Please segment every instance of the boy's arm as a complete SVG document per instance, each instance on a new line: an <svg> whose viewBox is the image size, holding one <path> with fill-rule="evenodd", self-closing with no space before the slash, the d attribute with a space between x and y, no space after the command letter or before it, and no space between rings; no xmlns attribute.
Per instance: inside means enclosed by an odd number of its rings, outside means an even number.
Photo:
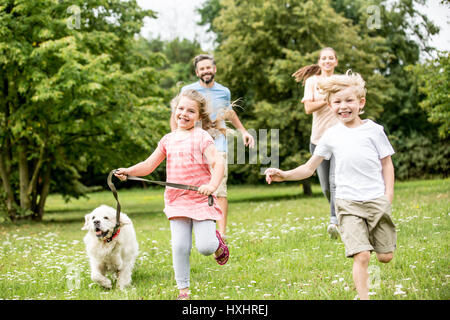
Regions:
<svg viewBox="0 0 450 320"><path fill-rule="evenodd" d="M285 181L289 181L302 180L312 176L314 172L323 160L324 158L320 156L313 155L306 163L294 169L288 171L284 171L279 169L274 168L270 168L265 171L267 184L269 184L273 181L278 182Z"/></svg>
<svg viewBox="0 0 450 320"><path fill-rule="evenodd" d="M203 185L199 187L198 192L205 195L209 195L213 193L218 187L223 178L224 172L224 162L222 157L217 151L214 144L210 144L205 150L205 156L208 162L212 168L211 180L207 185Z"/></svg>
<svg viewBox="0 0 450 320"><path fill-rule="evenodd" d="M128 168L118 168L115 174L120 180L126 180L126 175L140 176L144 176L149 174L154 171L165 158L165 154L157 147L155 150L146 160Z"/></svg>
<svg viewBox="0 0 450 320"><path fill-rule="evenodd" d="M385 194L391 203L392 203L394 194L394 179L395 181L394 167L392 161L391 156L388 156L382 159L381 158L382 171L385 187Z"/></svg>

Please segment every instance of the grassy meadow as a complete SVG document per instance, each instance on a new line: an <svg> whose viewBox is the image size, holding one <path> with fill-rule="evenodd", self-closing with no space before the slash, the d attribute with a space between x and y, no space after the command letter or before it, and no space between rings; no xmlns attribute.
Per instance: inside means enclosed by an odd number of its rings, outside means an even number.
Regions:
<svg viewBox="0 0 450 320"><path fill-rule="evenodd" d="M319 186L313 186L314 197L304 197L297 182L271 185L245 186L229 186L229 209L228 240L231 256L226 266L219 266L212 256L203 256L197 252L194 245L191 255L191 297L195 300L290 300L355 299L356 293L352 279L352 259L345 258L342 241L330 239L326 232L328 221L328 203L321 193ZM163 213L163 188L150 188L146 190L118 190L122 209L133 220L140 248L133 275L132 286L125 290L106 290L91 281L88 261L84 248L82 227L85 215L101 204L116 205L111 192L90 193L88 197L66 203L60 195L52 195L48 198L44 220L40 223L22 222L14 224L4 221L0 224L0 299L63 299L106 299L148 299L155 300L176 298L178 293L173 274L169 223ZM449 251L450 209L449 204L450 180L396 182L393 217L398 233L397 248L394 259L388 264L380 264L373 253L370 265L371 281L371 299L450 300L450 262Z"/></svg>

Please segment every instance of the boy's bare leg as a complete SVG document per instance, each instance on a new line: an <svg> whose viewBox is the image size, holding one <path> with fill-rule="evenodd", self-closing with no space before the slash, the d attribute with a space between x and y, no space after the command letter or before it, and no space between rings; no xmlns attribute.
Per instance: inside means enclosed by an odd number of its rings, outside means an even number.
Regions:
<svg viewBox="0 0 450 320"><path fill-rule="evenodd" d="M355 286L359 296L360 300L369 300L369 278L368 267L370 259L370 251L364 251L359 253L358 253L353 256L354 261L353 266L353 277Z"/></svg>
<svg viewBox="0 0 450 320"><path fill-rule="evenodd" d="M222 237L226 237L227 214L228 212L228 201L226 197L218 197L217 200L218 200L218 204L221 209L223 214L223 218L222 219L217 221L218 226L218 230L220 233Z"/></svg>
<svg viewBox="0 0 450 320"><path fill-rule="evenodd" d="M378 261L383 263L387 263L390 262L393 258L393 252L388 252L390 253L376 253Z"/></svg>

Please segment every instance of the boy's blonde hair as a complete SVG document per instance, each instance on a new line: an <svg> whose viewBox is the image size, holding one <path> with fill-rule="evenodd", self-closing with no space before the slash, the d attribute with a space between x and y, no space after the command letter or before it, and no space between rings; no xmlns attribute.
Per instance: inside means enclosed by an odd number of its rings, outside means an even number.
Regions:
<svg viewBox="0 0 450 320"><path fill-rule="evenodd" d="M365 82L359 73L352 73L351 70L348 70L345 75L334 75L320 79L317 84L318 89L325 95L325 99L328 104L330 103L330 95L343 90L349 87L352 87L358 99L365 98L366 94Z"/></svg>
<svg viewBox="0 0 450 320"><path fill-rule="evenodd" d="M202 129L206 131L215 139L220 134L226 135L226 128L221 125L221 120L226 117L226 111L224 115L218 116L216 120L212 121L210 117L211 109L209 101L200 93L198 91L191 89L182 92L177 95L171 102L172 112L175 112L179 102L182 97L186 97L193 101L197 102L199 109L199 120L201 124Z"/></svg>

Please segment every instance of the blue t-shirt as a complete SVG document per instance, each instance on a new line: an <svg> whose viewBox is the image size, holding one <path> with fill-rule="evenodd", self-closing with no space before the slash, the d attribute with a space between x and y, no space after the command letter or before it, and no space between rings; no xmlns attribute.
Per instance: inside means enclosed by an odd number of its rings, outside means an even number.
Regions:
<svg viewBox="0 0 450 320"><path fill-rule="evenodd" d="M207 99L209 99L212 108L211 113L211 120L214 121L217 117L219 115L223 114L226 110L230 110L231 108L230 104L231 98L230 90L222 85L216 82L214 84L211 88L206 88L201 85L199 81L182 87L181 92L191 89L199 92ZM220 134L215 140L215 145L218 151L223 152L227 152L227 143L226 136ZM226 121L222 120L222 126L225 127L225 122Z"/></svg>

